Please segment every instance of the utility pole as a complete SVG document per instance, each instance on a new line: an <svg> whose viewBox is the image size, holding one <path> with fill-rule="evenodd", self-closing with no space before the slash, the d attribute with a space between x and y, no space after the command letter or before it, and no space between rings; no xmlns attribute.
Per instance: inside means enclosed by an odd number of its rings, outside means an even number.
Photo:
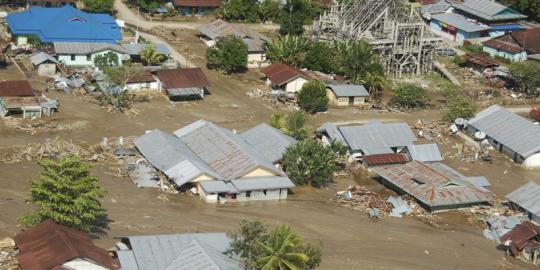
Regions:
<svg viewBox="0 0 540 270"><path fill-rule="evenodd" d="M140 8L138 5L137 10L137 17L136 28L135 39L135 43L138 44L139 40L139 18Z"/></svg>

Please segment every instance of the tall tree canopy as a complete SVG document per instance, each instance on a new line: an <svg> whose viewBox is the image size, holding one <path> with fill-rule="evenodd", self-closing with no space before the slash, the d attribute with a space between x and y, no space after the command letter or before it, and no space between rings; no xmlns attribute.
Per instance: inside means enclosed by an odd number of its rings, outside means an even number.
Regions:
<svg viewBox="0 0 540 270"><path fill-rule="evenodd" d="M207 65L212 68L217 68L221 69L227 73L239 72L245 70L247 63L248 50L247 46L240 38L233 36L229 36L224 38L219 39L215 46L208 49L206 55L207 61Z"/></svg>
<svg viewBox="0 0 540 270"><path fill-rule="evenodd" d="M288 0L286 5L284 5L281 11L280 20L280 26L279 33L282 35L298 35L303 34L304 30L303 26L305 21L310 17L310 3L306 0Z"/></svg>
<svg viewBox="0 0 540 270"><path fill-rule="evenodd" d="M112 12L114 4L114 0L85 0L83 1L85 10L86 10L90 12L100 12L107 13Z"/></svg>
<svg viewBox="0 0 540 270"><path fill-rule="evenodd" d="M98 184L98 178L90 174L88 165L82 162L74 156L57 160L45 159L38 162L43 169L37 180L31 180L30 196L29 200L36 208L34 212L21 218L22 222L28 225L36 224L47 219L52 219L59 223L84 231L90 231L95 228L99 219L105 217L105 212L99 200L104 192Z"/></svg>
<svg viewBox="0 0 540 270"><path fill-rule="evenodd" d="M528 18L533 20L540 21L540 0L502 0L503 3L508 5L520 12L530 17Z"/></svg>
<svg viewBox="0 0 540 270"><path fill-rule="evenodd" d="M231 21L246 21L252 23L256 22L258 18L259 10L259 5L257 0L228 0L223 8L223 14L226 20Z"/></svg>
<svg viewBox="0 0 540 270"><path fill-rule="evenodd" d="M536 96L540 95L540 63L528 61L526 62L522 62L514 63L510 65L510 71L515 77L516 82L518 87L518 90L526 94Z"/></svg>
<svg viewBox="0 0 540 270"><path fill-rule="evenodd" d="M266 52L267 58L274 62L281 62L295 67L299 67L303 63L306 52L310 47L309 42L305 37L301 35L294 36L286 35L265 43L268 52Z"/></svg>

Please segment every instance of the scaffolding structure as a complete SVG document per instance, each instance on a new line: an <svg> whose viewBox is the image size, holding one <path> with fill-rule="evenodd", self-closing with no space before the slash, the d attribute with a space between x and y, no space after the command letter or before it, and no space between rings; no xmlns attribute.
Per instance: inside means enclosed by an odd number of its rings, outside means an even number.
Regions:
<svg viewBox="0 0 540 270"><path fill-rule="evenodd" d="M401 0L352 0L342 4L332 6L328 11L321 15L320 19L313 23L313 36L319 40L334 41L366 39L373 46L375 51L380 54L387 74L391 76L400 76L404 74L419 74L432 69L437 51L442 45L443 41L428 29L416 11L409 5Z"/></svg>

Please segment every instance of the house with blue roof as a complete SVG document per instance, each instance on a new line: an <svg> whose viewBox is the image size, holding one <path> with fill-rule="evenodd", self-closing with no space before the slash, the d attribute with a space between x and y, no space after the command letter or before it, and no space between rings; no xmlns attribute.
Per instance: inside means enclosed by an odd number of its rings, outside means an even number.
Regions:
<svg viewBox="0 0 540 270"><path fill-rule="evenodd" d="M109 43L114 44L121 40L121 30L114 18L107 14L93 14L84 12L77 9L70 5L67 5L57 8L31 7L22 12L12 13L7 16L6 21L10 32L18 45L22 45L27 44L29 36L36 36L43 43L67 42Z"/></svg>

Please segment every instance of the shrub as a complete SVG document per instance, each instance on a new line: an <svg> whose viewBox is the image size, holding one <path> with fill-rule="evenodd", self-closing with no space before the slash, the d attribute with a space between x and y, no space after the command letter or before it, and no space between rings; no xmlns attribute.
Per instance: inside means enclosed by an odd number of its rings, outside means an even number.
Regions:
<svg viewBox="0 0 540 270"><path fill-rule="evenodd" d="M475 112L476 112L476 108L473 103L461 96L459 96L449 104L445 113L442 119L448 122L453 122L457 118L468 118L473 117Z"/></svg>
<svg viewBox="0 0 540 270"><path fill-rule="evenodd" d="M326 88L323 82L319 81L310 81L305 83L301 89L298 94L298 103L301 108L307 112L312 113L323 111L327 110L328 103L328 99L326 95Z"/></svg>
<svg viewBox="0 0 540 270"><path fill-rule="evenodd" d="M408 108L422 108L426 107L429 103L430 99L425 89L418 85L414 84L401 84L398 88L394 90L394 93L392 97L392 103L399 107Z"/></svg>
<svg viewBox="0 0 540 270"><path fill-rule="evenodd" d="M226 73L230 73L239 72L245 70L247 63L248 50L247 46L239 37L229 36L218 40L214 48L209 48L206 55L208 67L213 68L217 68L222 69Z"/></svg>

